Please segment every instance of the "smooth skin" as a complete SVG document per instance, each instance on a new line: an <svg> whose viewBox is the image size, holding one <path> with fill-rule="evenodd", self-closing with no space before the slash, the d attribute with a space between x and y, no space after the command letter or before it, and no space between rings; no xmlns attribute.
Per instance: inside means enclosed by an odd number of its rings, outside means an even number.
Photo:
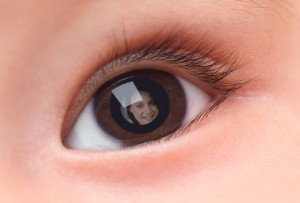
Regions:
<svg viewBox="0 0 300 203"><path fill-rule="evenodd" d="M256 0L250 1L224 0L68 0L0 0L0 162L0 202L218 202L300 202L300 39L300 0ZM125 34L130 40L167 27L184 27L186 31L190 30L195 37L204 35L211 41L221 42L223 52L237 51L246 63L231 79L254 78L256 79L227 99L219 108L187 134L166 142L120 151L97 152L69 150L62 145L62 128L67 110L85 82L104 62L105 55L113 48L113 40L118 40Z"/></svg>

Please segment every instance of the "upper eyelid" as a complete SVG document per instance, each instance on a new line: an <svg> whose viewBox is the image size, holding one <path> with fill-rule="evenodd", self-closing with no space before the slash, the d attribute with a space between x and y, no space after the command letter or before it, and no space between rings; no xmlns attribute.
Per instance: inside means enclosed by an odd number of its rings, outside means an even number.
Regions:
<svg viewBox="0 0 300 203"><path fill-rule="evenodd" d="M199 80L208 83L216 89L225 92L232 91L238 89L249 82L249 80L227 81L222 85L222 80L231 73L237 70L245 65L242 61L241 57L235 52L228 54L224 54L222 49L220 43L205 43L208 37L205 35L196 42L193 39L191 35L187 35L184 29L177 29L163 34L165 35L153 34L158 38L146 38L147 44L139 43L140 48L135 49L130 46L132 43L130 39L127 39L125 33L123 36L123 40L125 45L125 49L116 49L123 43L117 43L117 40L114 40L114 51L105 61L109 61L98 69L87 81L82 88L81 92L85 93L97 88L100 79L112 72L119 72L115 68L128 64L140 62L144 60L157 61L161 61L176 65L179 65L177 67L184 70L192 75L197 76ZM214 60L209 58L214 56ZM216 85L217 81L220 84Z"/></svg>
<svg viewBox="0 0 300 203"><path fill-rule="evenodd" d="M196 41L195 40L192 35L186 34L186 30L182 29L178 29L162 34L157 33L145 38L146 43L140 43L138 47L134 48L131 44L135 41L123 35L124 39L125 49L122 49L122 43L117 43L118 40L114 40L114 47L111 54L108 54L107 58L102 60L104 63L87 81L83 86L70 107L74 108L68 110L68 115L77 114L80 112L80 108L76 108L76 106L84 106L86 99L83 98L90 97L99 87L99 80L101 80L111 72L118 72L118 70L113 70L114 68L148 59L151 60L161 60L172 64L176 64L190 74L199 76L198 79L211 84L214 88L224 92L225 93L238 89L248 82L244 80L227 82L222 85L221 81L231 73L237 70L242 66L239 59L239 55L235 55L235 52L228 54L223 53L220 43L208 43L208 36L204 35ZM215 58L215 60L209 60L208 64L205 60L211 56ZM199 70L200 64L202 64L202 70ZM229 68L223 66L227 64ZM219 85L215 85L218 81Z"/></svg>
<svg viewBox="0 0 300 203"><path fill-rule="evenodd" d="M216 43L214 45L210 44L208 49L200 40L195 43L191 44L190 39L184 40L176 33L176 34L164 38L158 42L154 41L141 46L141 48L137 50L130 50L128 40L126 40L126 48L124 53L120 51L115 53L109 63L108 63L98 70L98 75L104 75L112 69L120 66L149 60L150 61L158 61L170 64L177 65L176 67L184 70L192 75L197 76L200 80L209 84L220 91L228 91L231 89L236 89L247 82L242 80L229 82L228 80L223 86L221 81L231 73L236 71L245 65L242 59L236 51L229 54L225 54L220 44Z"/></svg>
<svg viewBox="0 0 300 203"><path fill-rule="evenodd" d="M181 56L176 58L177 61L168 60L171 64L178 63L179 59L184 54L189 55L183 60L190 59L201 60L201 56L206 59L209 56L212 60L219 62L219 66L215 66L215 72L218 67L222 70L228 69L222 73L217 75L222 77L215 78L210 82L209 80L205 81L205 78L212 79L205 75L201 79L206 82L211 83L215 83L215 80L219 80L226 76L231 72L236 70L245 65L244 58L240 56L238 50L230 43L217 36L209 31L201 30L194 24L180 24L168 23L155 28L154 28L149 32L133 32L124 27L111 29L104 37L106 39L102 47L101 52L99 49L95 50L97 58L92 58L91 68L87 69L85 79L89 85L84 85L87 83L82 80L80 82L84 89L90 89L95 83L94 81L106 75L107 72L111 72L111 67L116 67L131 62L137 61L145 56L146 56L152 59L162 60L167 58L162 56L158 57L159 53L155 54L153 50L163 49L165 54L167 50L176 50L176 54ZM181 67L185 67L190 70L190 73L197 72L197 69L193 69L194 66L199 64L193 64L181 63ZM145 53L149 51L149 55ZM226 68L222 67L226 64Z"/></svg>

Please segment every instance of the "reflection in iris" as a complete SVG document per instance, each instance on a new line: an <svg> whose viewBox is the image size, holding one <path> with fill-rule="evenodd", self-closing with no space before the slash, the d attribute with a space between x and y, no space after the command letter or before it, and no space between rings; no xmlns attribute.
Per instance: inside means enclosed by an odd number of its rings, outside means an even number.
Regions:
<svg viewBox="0 0 300 203"><path fill-rule="evenodd" d="M141 92L135 92L137 93L141 96L142 100L138 102L132 104L127 107L127 112L128 116L134 125L145 125L150 123L155 120L159 112L159 110L156 105L152 97L149 92L143 91L139 91ZM132 95L133 97L134 99L135 95Z"/></svg>

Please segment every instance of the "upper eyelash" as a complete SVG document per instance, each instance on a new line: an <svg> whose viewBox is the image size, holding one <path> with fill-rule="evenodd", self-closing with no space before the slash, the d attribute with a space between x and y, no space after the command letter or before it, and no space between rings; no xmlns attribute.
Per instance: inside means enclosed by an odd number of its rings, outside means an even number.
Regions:
<svg viewBox="0 0 300 203"><path fill-rule="evenodd" d="M134 63L145 60L156 61L160 61L177 65L177 68L183 69L188 73L216 89L225 93L237 90L249 82L244 80L232 81L223 81L223 79L230 75L233 72L239 69L245 65L237 52L233 52L230 54L226 54L220 49L221 45L218 43L210 44L208 50L203 41L207 40L205 36L201 37L196 43L192 41L180 31L173 31L164 37L156 36L158 37L148 40L148 42L140 45L139 49L131 50L129 41L124 34L125 49L121 50L115 47L120 47L116 40L113 52L110 62L100 71L105 74L106 68L117 67L126 64Z"/></svg>
<svg viewBox="0 0 300 203"><path fill-rule="evenodd" d="M177 131L172 134L160 139L160 141L168 140L186 133L215 110L234 92L247 84L251 80L228 81L222 80L243 66L241 58L236 52L231 54L227 55L219 49L220 44L215 43L213 47L211 43L208 50L207 48L207 44L202 43L205 37L195 43L191 42L188 37L184 38L181 33L175 32L163 38L150 40L145 44L140 44L140 48L133 49L129 46L128 39L124 38L125 49L116 49L121 46L116 43L111 55L108 59L109 62L102 66L95 75L90 78L87 83L82 89L86 89L88 91L98 86L96 84L99 79L99 76L108 74L112 69L120 66L145 60L156 61L160 61L177 65L175 67L183 69L187 72L201 81L207 83L214 88L222 92L221 96L217 99L209 106L203 110L200 114L187 125L182 127ZM152 144L153 141L144 144ZM212 55L214 59L210 59Z"/></svg>

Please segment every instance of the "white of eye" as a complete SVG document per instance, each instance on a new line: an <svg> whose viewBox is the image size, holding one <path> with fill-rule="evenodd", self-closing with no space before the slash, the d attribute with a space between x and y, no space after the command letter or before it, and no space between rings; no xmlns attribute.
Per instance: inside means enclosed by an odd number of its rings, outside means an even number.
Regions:
<svg viewBox="0 0 300 203"><path fill-rule="evenodd" d="M115 138L109 135L103 131L97 122L94 111L94 97L88 103L81 113L77 119L73 128L69 135L68 135L64 141L64 144L67 148L81 150L102 150L117 149L122 148L122 141L118 140Z"/></svg>
<svg viewBox="0 0 300 203"><path fill-rule="evenodd" d="M69 135L64 139L64 144L67 148L79 150L114 150L119 149L124 147L122 141L117 139L103 131L97 122L94 111L94 97L88 103L81 113L77 119L73 128ZM196 117L206 106L210 101L210 96L198 87L183 78L177 77L183 88L185 93L186 99L187 111L182 124L186 124Z"/></svg>
<svg viewBox="0 0 300 203"><path fill-rule="evenodd" d="M210 102L211 98L210 96L198 87L186 80L179 77L177 77L177 78L181 84L184 90L186 98L186 106L187 104L186 114L183 120L183 124L186 124L198 116L199 114L207 105Z"/></svg>

